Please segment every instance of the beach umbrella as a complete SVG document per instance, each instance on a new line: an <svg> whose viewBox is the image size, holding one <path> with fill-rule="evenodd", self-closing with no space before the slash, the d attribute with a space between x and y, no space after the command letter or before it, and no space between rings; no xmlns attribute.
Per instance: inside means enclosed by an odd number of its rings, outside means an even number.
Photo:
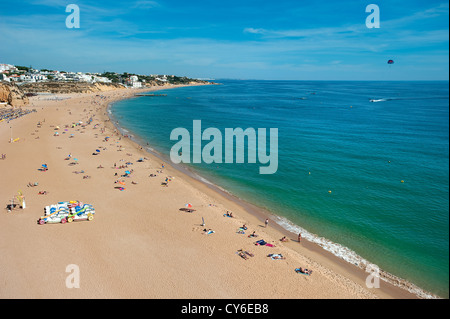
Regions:
<svg viewBox="0 0 450 319"><path fill-rule="evenodd" d="M95 150L97 151L95 152L100 153L100 150L98 149Z"/></svg>
<svg viewBox="0 0 450 319"><path fill-rule="evenodd" d="M47 168L47 164L42 164L43 169L44 168Z"/></svg>
<svg viewBox="0 0 450 319"><path fill-rule="evenodd" d="M189 203L185 205L185 207L190 208L192 208L192 204L190 203Z"/></svg>
<svg viewBox="0 0 450 319"><path fill-rule="evenodd" d="M127 174L131 174L132 173L128 170L124 172Z"/></svg>

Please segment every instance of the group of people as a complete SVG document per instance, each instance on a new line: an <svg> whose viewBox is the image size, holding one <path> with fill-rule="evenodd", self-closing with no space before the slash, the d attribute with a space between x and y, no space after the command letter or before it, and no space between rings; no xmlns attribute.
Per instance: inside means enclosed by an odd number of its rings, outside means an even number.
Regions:
<svg viewBox="0 0 450 319"><path fill-rule="evenodd" d="M301 273L307 275L311 275L312 271L312 270L305 268L305 269L301 267L295 269L296 273ZM272 257L272 259L285 259L285 257L280 254L272 254L268 255L268 257ZM282 242L287 242L290 240L285 236L284 236L279 240ZM232 213L228 211L223 215L227 217L232 217ZM267 227L269 223L269 218L265 219L265 223L264 227L268 228ZM253 233L248 236L249 237L258 237L258 236L254 230ZM247 230L248 228L245 223L240 229L241 230ZM298 235L298 242L301 243L302 236L300 232ZM248 257L244 255L241 251L241 254L239 254L242 258L247 259Z"/></svg>

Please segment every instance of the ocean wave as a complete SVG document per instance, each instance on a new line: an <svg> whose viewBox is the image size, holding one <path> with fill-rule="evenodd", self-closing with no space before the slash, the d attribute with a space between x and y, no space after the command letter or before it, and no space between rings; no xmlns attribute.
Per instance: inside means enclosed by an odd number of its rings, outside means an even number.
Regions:
<svg viewBox="0 0 450 319"><path fill-rule="evenodd" d="M370 98L370 102L381 102L397 100L424 100L443 99L449 99L449 96L433 96L429 97L407 97L389 98L371 99Z"/></svg>
<svg viewBox="0 0 450 319"><path fill-rule="evenodd" d="M380 279L388 283L408 291L420 298L427 299L438 299L439 297L422 289L406 280L391 274L383 270L379 267L360 256L357 253L350 249L337 243L335 243L325 238L309 232L303 228L293 223L286 218L279 216L274 216L273 218L278 225L288 231L296 234L301 233L303 239L318 245L325 250L342 259L347 262L352 264L365 271L374 267L380 269Z"/></svg>

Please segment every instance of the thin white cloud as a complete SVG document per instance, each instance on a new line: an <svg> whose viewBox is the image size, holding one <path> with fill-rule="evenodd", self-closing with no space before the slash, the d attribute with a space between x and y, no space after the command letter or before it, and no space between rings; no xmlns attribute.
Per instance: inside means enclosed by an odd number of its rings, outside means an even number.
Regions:
<svg viewBox="0 0 450 319"><path fill-rule="evenodd" d="M148 9L157 8L162 6L158 3L159 2L148 0L140 0L136 2L132 6L133 8Z"/></svg>

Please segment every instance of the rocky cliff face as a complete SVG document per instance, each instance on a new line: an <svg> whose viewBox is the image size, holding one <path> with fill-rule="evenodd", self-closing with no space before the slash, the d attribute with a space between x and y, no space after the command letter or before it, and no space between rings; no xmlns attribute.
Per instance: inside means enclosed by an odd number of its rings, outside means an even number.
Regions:
<svg viewBox="0 0 450 319"><path fill-rule="evenodd" d="M109 83L98 83L72 82L39 82L37 83L28 83L20 86L20 87L24 93L51 93L55 94L78 93L86 93L101 92L119 89L126 89L123 85L119 84Z"/></svg>
<svg viewBox="0 0 450 319"><path fill-rule="evenodd" d="M0 82L0 102L5 102L9 104L10 105L19 107L22 106L27 105L29 102L28 98L18 86L14 84L7 82Z"/></svg>

